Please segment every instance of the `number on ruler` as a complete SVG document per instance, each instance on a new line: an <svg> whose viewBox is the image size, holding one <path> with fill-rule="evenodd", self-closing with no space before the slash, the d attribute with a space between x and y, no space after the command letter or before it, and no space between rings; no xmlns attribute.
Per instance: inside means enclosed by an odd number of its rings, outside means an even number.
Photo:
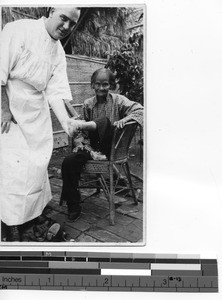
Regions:
<svg viewBox="0 0 222 300"><path fill-rule="evenodd" d="M1 285L0 284L0 289L7 289L7 285L3 285L5 284Z"/></svg>
<svg viewBox="0 0 222 300"><path fill-rule="evenodd" d="M182 280L181 277L171 277L173 276L169 277L169 280L172 281L176 280L176 281L180 282Z"/></svg>
<svg viewBox="0 0 222 300"><path fill-rule="evenodd" d="M109 278L106 277L104 280L104 285L109 285Z"/></svg>
<svg viewBox="0 0 222 300"><path fill-rule="evenodd" d="M163 285L167 285L167 279L163 279Z"/></svg>

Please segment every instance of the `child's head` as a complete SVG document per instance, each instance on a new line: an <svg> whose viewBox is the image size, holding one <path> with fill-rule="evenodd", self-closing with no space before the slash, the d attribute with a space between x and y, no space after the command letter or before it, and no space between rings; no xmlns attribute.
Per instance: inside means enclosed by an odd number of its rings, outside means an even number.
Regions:
<svg viewBox="0 0 222 300"><path fill-rule="evenodd" d="M116 88L115 76L110 70L103 68L97 70L92 74L91 81L91 85L93 89L94 89L97 96L99 96L103 97L107 96L108 92L110 89L113 90Z"/></svg>

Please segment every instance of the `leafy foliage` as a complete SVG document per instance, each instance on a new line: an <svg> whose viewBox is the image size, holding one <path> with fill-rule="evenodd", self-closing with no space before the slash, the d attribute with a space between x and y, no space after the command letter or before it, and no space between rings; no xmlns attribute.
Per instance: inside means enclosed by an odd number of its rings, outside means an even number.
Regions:
<svg viewBox="0 0 222 300"><path fill-rule="evenodd" d="M115 73L120 93L124 95L131 100L143 104L143 63L141 55L141 49L143 42L143 37L142 33L137 32L132 35L129 39L128 43L126 43L118 50L113 51L105 67L108 68Z"/></svg>

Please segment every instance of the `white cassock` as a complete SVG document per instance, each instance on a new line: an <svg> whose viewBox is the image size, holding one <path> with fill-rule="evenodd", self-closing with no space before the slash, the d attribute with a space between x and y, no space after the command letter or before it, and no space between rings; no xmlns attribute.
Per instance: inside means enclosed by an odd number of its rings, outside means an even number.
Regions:
<svg viewBox="0 0 222 300"><path fill-rule="evenodd" d="M52 153L53 145L53 138L49 104L54 103L63 99L72 99L67 77L65 54L60 42L52 39L46 31L44 23L44 18L37 20L20 20L7 24L1 33L0 43L1 47L0 66L2 85L6 85L11 111L18 124L11 123L10 132L1 134L0 151L1 162L0 167L1 172L0 183L1 218L3 222L10 226L22 224L39 216L44 208L51 198L51 192L49 184L47 168Z"/></svg>

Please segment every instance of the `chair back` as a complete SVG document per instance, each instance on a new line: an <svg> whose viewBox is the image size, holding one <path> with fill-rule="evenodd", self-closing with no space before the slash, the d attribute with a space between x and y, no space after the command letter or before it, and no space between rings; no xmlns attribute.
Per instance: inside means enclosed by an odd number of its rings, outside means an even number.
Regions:
<svg viewBox="0 0 222 300"><path fill-rule="evenodd" d="M114 161L123 160L128 158L128 153L130 144L135 133L138 123L134 121L125 124L125 126L121 129L114 128L114 132L112 142L110 158L110 161Z"/></svg>

